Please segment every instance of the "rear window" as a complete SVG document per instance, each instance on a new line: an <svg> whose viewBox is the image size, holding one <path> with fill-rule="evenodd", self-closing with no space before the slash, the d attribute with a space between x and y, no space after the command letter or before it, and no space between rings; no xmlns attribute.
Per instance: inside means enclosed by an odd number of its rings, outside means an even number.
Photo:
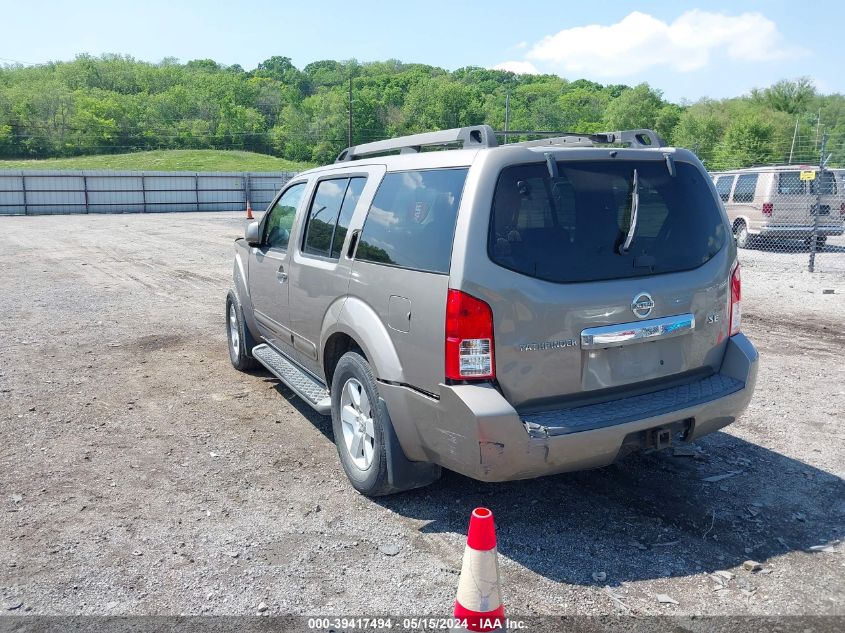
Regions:
<svg viewBox="0 0 845 633"><path fill-rule="evenodd" d="M817 172L815 180L810 181L811 193L815 195L820 192L823 195L836 195L837 190L834 173L830 172L823 172L820 174Z"/></svg>
<svg viewBox="0 0 845 633"><path fill-rule="evenodd" d="M380 185L366 217L355 259L428 272L447 273L449 269L456 217L466 177L467 169L439 169L387 173Z"/></svg>
<svg viewBox="0 0 845 633"><path fill-rule="evenodd" d="M727 230L705 175L693 165L676 162L676 177L671 177L664 161L591 161L587 162L558 162L558 178L550 178L546 163L514 166L503 169L497 182L488 241L488 252L492 260L502 266L530 276L561 283L581 282L634 277L694 269L713 257L726 243ZM620 253L631 223L633 173L636 168L638 176L638 218L633 239L627 252Z"/></svg>

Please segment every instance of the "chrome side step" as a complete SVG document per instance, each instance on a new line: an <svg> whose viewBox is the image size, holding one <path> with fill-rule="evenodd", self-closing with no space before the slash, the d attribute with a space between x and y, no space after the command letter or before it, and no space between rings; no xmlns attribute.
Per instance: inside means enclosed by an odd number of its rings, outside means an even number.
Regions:
<svg viewBox="0 0 845 633"><path fill-rule="evenodd" d="M321 381L300 367L290 359L266 344L260 344L253 348L251 355L280 380L318 412L324 415L331 415L331 401L328 389Z"/></svg>

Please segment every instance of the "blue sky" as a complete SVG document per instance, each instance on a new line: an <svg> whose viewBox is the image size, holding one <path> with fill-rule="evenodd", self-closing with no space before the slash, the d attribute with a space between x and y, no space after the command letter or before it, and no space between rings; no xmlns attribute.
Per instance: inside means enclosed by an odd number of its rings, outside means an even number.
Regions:
<svg viewBox="0 0 845 633"><path fill-rule="evenodd" d="M261 0L234 2L184 0L129 2L91 0L15 2L0 0L0 63L14 61L33 63L72 59L77 53L122 53L153 62L169 56L185 61L204 57L250 69L272 55L290 56L298 68L318 59L381 60L391 58L454 69L470 65L556 73L569 79L586 78L605 83L649 83L674 101L735 96L784 78L808 75L822 92L845 92L845 31L845 2L721 1L568 2L561 0L381 2L375 0L291 2Z"/></svg>

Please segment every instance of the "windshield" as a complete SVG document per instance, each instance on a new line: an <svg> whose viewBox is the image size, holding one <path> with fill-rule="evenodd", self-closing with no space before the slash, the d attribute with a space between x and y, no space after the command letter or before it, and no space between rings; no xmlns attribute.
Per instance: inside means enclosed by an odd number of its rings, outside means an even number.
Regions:
<svg viewBox="0 0 845 633"><path fill-rule="evenodd" d="M488 254L497 264L530 276L561 283L624 278L694 269L711 258L725 245L728 232L705 175L692 164L678 162L676 176L671 176L664 161L602 161L558 162L558 176L552 179L545 163L512 166L502 170L496 186L488 242ZM632 212L637 209L637 217L629 248L622 249L631 228ZM639 204L632 204L636 192Z"/></svg>

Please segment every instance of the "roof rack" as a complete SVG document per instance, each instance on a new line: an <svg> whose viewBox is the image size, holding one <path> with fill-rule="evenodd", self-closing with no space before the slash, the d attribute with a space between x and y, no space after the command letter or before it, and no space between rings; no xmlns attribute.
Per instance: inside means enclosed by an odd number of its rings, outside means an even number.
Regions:
<svg viewBox="0 0 845 633"><path fill-rule="evenodd" d="M655 131L648 129L635 129L622 131L594 133L521 131L496 132L500 135L519 135L548 136L544 138L509 144L507 146L514 147L556 146L562 145L577 146L593 146L597 144L612 144L617 143L640 149L665 147L665 142Z"/></svg>
<svg viewBox="0 0 845 633"><path fill-rule="evenodd" d="M425 146L450 145L460 143L464 149L497 147L498 143L496 139L494 130L488 125L478 125L399 137L349 147L342 151L338 156L335 162L345 162L372 155L398 150L402 153L417 153Z"/></svg>
<svg viewBox="0 0 845 633"><path fill-rule="evenodd" d="M508 147L562 146L589 146L618 143L641 149L662 147L666 145L657 133L649 129L642 129L597 133L582 133L550 131L513 131L497 132L487 125L477 125L399 137L348 147L339 154L335 162L346 162L365 157L399 150L400 153L419 153L423 147L461 144L463 149L474 149L493 148L499 146L496 136L512 136L517 135L548 136L544 138L508 144Z"/></svg>

